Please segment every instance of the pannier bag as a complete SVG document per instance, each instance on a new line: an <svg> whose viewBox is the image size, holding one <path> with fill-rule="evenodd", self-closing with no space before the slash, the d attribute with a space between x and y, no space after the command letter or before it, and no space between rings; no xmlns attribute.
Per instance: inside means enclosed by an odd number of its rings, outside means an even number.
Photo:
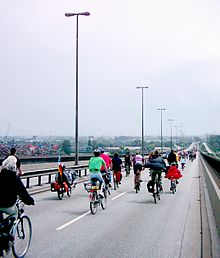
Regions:
<svg viewBox="0 0 220 258"><path fill-rule="evenodd" d="M154 184L152 180L149 180L147 184L147 186L148 192L153 193L153 190Z"/></svg>

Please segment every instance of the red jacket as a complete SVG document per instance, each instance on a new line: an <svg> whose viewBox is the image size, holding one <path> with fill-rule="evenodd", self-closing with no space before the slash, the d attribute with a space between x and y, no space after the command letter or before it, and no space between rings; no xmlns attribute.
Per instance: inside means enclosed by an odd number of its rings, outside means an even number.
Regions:
<svg viewBox="0 0 220 258"><path fill-rule="evenodd" d="M182 177L182 175L180 171L179 171L175 165L174 165L170 166L170 167L166 176L165 177L169 179L171 179L173 177L176 179L178 179Z"/></svg>

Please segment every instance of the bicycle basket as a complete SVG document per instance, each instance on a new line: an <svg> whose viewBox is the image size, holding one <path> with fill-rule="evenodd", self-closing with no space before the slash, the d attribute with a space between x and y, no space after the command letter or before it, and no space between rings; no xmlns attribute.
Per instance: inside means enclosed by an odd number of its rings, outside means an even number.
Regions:
<svg viewBox="0 0 220 258"><path fill-rule="evenodd" d="M148 192L153 193L153 190L154 184L152 180L149 180L147 184L147 186Z"/></svg>
<svg viewBox="0 0 220 258"><path fill-rule="evenodd" d="M90 183L84 183L84 186L85 190L89 191L90 190L92 189L92 184Z"/></svg>

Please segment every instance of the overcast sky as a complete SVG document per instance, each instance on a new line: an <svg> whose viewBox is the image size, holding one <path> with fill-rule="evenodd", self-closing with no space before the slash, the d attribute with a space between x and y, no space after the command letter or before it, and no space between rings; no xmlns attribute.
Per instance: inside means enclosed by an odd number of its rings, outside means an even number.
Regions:
<svg viewBox="0 0 220 258"><path fill-rule="evenodd" d="M38 135L42 136L65 135L74 136L75 126L75 103L76 17L67 18L63 15L67 12L80 12L89 11L91 16L79 16L79 136L93 135L98 136L141 135L141 90L136 89L137 86L149 86L144 92L144 134L149 135L160 135L160 112L157 108L167 108L163 113L163 134L170 135L169 119L174 119L173 126L182 126L184 135L202 135L208 133L220 133L220 14L220 0L214 0L96 0L31 0L7 0L0 3L0 103L1 107L0 118L0 135L5 136L9 127L8 135Z"/></svg>

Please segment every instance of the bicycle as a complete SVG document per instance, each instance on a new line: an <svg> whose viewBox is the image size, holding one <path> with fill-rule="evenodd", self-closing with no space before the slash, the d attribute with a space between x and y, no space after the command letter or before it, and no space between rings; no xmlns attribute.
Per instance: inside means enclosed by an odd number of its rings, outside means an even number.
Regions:
<svg viewBox="0 0 220 258"><path fill-rule="evenodd" d="M160 194L162 191L162 186L160 181L158 177L158 174L156 174L155 177L155 181L153 187L153 194L154 202L157 203L157 200L160 200Z"/></svg>
<svg viewBox="0 0 220 258"><path fill-rule="evenodd" d="M135 174L135 180L134 178L135 184L135 188L137 194L139 190L140 192L141 182L140 178L141 174L141 172L142 171L138 170L137 171Z"/></svg>
<svg viewBox="0 0 220 258"><path fill-rule="evenodd" d="M176 179L173 177L171 177L171 183L170 192L171 190L174 195L176 191Z"/></svg>
<svg viewBox="0 0 220 258"><path fill-rule="evenodd" d="M107 194L104 182L103 185L102 190L104 197L105 198L100 197L98 193L99 187L99 181L98 183L97 179L94 179L93 178L92 183L84 183L84 187L87 192L89 192L89 196L90 208L91 213L94 214L97 212L99 206L101 206L103 210L106 209L107 205Z"/></svg>
<svg viewBox="0 0 220 258"><path fill-rule="evenodd" d="M117 190L115 189L119 188L119 184L121 180L121 172L119 171L115 171L113 172L113 176L114 190Z"/></svg>
<svg viewBox="0 0 220 258"><path fill-rule="evenodd" d="M19 198L16 202L16 207L18 211L18 215L15 219L14 216L10 215L3 219L3 215L0 224L0 245L4 244L5 246L6 247L1 247L0 256L4 257L4 256L8 254L11 249L14 256L14 257L19 258L23 258L27 252L29 248L31 242L32 234L32 227L30 218L24 213L24 208L23 210L24 205L20 199Z"/></svg>
<svg viewBox="0 0 220 258"><path fill-rule="evenodd" d="M126 177L128 177L130 174L130 165L126 163L125 166Z"/></svg>
<svg viewBox="0 0 220 258"><path fill-rule="evenodd" d="M58 199L62 200L65 192L66 194L67 192L67 196L70 197L72 193L72 190L76 188L77 183L74 183L74 181L78 175L75 171L70 174L72 174L72 178L70 183L67 183L67 181L64 181L60 179L59 175L56 176L56 181L51 183L51 191L53 192L57 192Z"/></svg>
<svg viewBox="0 0 220 258"><path fill-rule="evenodd" d="M110 195L111 194L111 190L112 188L110 184L110 181L109 176L112 176L108 174L110 173L105 172L101 172L102 176L102 177L104 181L105 182L103 187L104 187L106 192Z"/></svg>

